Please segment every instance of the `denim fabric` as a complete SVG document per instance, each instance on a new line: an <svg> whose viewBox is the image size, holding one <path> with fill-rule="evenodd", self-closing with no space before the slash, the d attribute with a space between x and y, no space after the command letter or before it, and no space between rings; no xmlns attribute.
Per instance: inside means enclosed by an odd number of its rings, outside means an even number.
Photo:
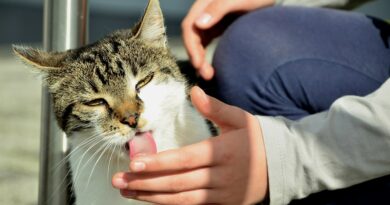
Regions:
<svg viewBox="0 0 390 205"><path fill-rule="evenodd" d="M206 85L207 91L228 103L239 106L254 114L271 115L282 115L291 119L297 119L308 114L320 112L326 110L335 99L345 95L365 95L377 89L390 75L389 25L378 20L358 14L328 9L314 9L295 7L273 7L250 13L240 18L229 27L220 40L213 59L213 65L216 70L216 77Z"/></svg>
<svg viewBox="0 0 390 205"><path fill-rule="evenodd" d="M293 7L272 7L252 12L239 18L228 28L219 41L213 60L216 76L210 81L202 85L208 93L229 104L235 105L257 115L281 115L291 119L298 119L310 114L326 111L337 98L347 95L353 95L364 96L377 89L390 75L390 55L389 42L390 26L380 20L355 13L328 9ZM390 204L390 177L375 180L343 190L319 193L302 200L294 201L293 204Z"/></svg>

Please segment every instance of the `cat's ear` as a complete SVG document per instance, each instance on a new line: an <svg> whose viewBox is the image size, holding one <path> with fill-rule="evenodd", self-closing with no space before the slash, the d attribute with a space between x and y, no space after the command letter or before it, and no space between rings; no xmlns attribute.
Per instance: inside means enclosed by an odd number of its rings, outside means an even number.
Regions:
<svg viewBox="0 0 390 205"><path fill-rule="evenodd" d="M166 47L167 45L166 31L165 30L164 21L162 13L159 2L158 0L149 0L149 2L142 19L141 21L136 28L135 35L135 37L146 41L156 46L162 47Z"/></svg>
<svg viewBox="0 0 390 205"><path fill-rule="evenodd" d="M13 45L13 49L14 53L27 63L34 66L35 67L39 70L44 72L48 72L49 70L56 69L60 68L64 59L66 58L67 52L47 52L32 48L28 47L19 46Z"/></svg>

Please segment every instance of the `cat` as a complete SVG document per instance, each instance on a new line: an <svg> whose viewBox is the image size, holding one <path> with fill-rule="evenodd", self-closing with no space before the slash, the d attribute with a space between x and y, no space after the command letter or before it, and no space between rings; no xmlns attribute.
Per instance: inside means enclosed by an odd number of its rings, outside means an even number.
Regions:
<svg viewBox="0 0 390 205"><path fill-rule="evenodd" d="M102 205L113 204L117 205L144 204L141 202L123 198L111 185L111 177L115 172L128 170L132 148L131 142L137 139L139 144L152 140L158 152L179 147L200 141L213 135L210 125L193 107L189 99L189 90L192 85L182 72L168 48L163 16L158 0L150 0L143 16L139 23L131 29L117 31L95 43L83 47L62 52L46 52L28 47L14 46L14 52L23 60L37 69L42 75L53 101L53 107L57 121L60 127L67 135L71 151L68 157L72 172L72 181L76 205Z"/></svg>

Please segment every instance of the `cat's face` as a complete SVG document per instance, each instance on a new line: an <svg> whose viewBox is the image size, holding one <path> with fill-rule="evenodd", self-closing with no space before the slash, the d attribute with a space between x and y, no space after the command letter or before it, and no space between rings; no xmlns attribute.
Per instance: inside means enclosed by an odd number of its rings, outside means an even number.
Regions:
<svg viewBox="0 0 390 205"><path fill-rule="evenodd" d="M132 30L125 30L114 33L98 42L79 49L56 53L49 53L29 48L14 47L15 52L29 63L34 65L43 73L44 79L53 98L53 107L60 127L70 136L76 133L87 133L91 136L96 135L102 138L124 142L138 133L154 131L169 121L180 107L180 102L186 99L186 83L178 68L174 59L166 47L166 38L161 11L157 1L151 1L140 24Z"/></svg>

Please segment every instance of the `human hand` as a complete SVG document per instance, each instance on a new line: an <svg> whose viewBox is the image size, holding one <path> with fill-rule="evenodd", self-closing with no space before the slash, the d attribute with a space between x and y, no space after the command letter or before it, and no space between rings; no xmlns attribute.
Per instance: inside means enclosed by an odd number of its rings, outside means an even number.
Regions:
<svg viewBox="0 0 390 205"><path fill-rule="evenodd" d="M195 87L191 91L191 98L194 105L201 114L218 125L221 131L221 135L179 149L166 151L156 154L137 157L130 162L130 172L117 173L112 180L113 187L121 190L121 194L125 197L160 204L233 204L251 204L264 199L267 191L267 172L265 151L261 129L257 120L254 116L236 107L227 105L207 95L199 88Z"/></svg>
<svg viewBox="0 0 390 205"><path fill-rule="evenodd" d="M206 52L205 48L212 40L214 38L220 35L231 22L233 20L229 19L225 22L221 20L228 14L235 13L245 13L255 9L273 5L276 0L196 0L182 23L182 34L185 47L192 63L195 68L204 79L209 80L214 76L214 70L210 64L206 62L205 58Z"/></svg>

